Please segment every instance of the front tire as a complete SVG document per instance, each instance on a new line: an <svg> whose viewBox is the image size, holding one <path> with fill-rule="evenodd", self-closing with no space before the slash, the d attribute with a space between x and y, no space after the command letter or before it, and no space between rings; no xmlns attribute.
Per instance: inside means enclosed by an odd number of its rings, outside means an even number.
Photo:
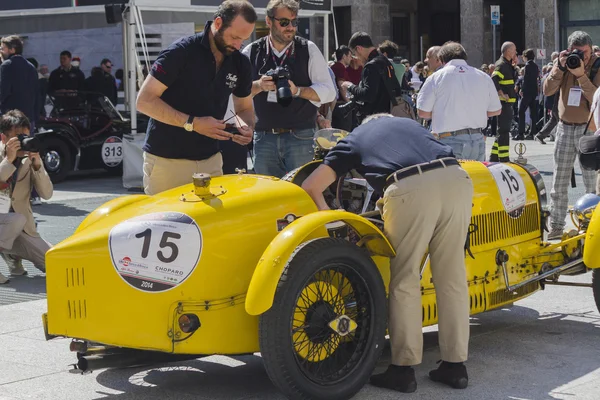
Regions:
<svg viewBox="0 0 600 400"><path fill-rule="evenodd" d="M598 269L594 269L592 273L592 285L593 293L596 305L599 312L600 312L600 270Z"/></svg>
<svg viewBox="0 0 600 400"><path fill-rule="evenodd" d="M73 158L68 144L63 140L57 137L48 137L43 139L44 151L42 156L42 160L45 168L53 183L58 183L64 181L69 174L73 169Z"/></svg>
<svg viewBox="0 0 600 400"><path fill-rule="evenodd" d="M279 281L272 308L260 316L259 329L260 347L266 370L273 383L290 399L348 399L358 392L368 380L374 369L384 347L387 312L386 292L381 275L368 253L364 250L342 239L321 238L300 246L292 256Z"/></svg>

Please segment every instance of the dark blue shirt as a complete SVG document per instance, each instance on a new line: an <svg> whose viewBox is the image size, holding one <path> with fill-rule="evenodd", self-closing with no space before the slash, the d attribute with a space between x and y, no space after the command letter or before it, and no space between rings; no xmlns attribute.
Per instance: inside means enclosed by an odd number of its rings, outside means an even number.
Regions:
<svg viewBox="0 0 600 400"><path fill-rule="evenodd" d="M251 94L252 81L251 77L252 69L249 60L238 51L225 57L219 70L216 70L216 61L210 47L209 32L212 22L211 20L206 25L204 32L180 39L160 53L150 72L152 76L168 87L160 98L169 105L181 112L197 117L209 116L218 119L227 119L226 112L229 98L232 93L237 97L244 98ZM142 150L157 156L175 159L204 160L219 152L219 141L194 132L188 132L184 128L170 125L150 119L147 130L146 142Z"/></svg>
<svg viewBox="0 0 600 400"><path fill-rule="evenodd" d="M0 115L16 108L21 111L30 119L31 123L35 123L38 114L40 98L39 97L39 89L38 74L34 66L20 55L13 55L2 63L0 67Z"/></svg>
<svg viewBox="0 0 600 400"><path fill-rule="evenodd" d="M333 169L338 177L343 175L355 168L379 194L383 193L386 179L389 175L401 169L418 164L429 162L436 159L448 157L454 157L451 147L436 141L430 132L418 123L408 118L388 117L380 117L358 127L332 149L325 158L324 163Z"/></svg>

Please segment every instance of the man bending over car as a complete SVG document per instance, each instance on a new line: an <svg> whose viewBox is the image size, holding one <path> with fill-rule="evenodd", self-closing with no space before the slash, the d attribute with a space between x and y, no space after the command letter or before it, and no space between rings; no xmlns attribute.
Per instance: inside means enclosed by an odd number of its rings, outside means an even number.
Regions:
<svg viewBox="0 0 600 400"><path fill-rule="evenodd" d="M26 275L20 259L30 260L40 271L45 272L45 253L50 249L50 244L40 237L37 231L30 204L30 194L33 186L43 199L49 200L53 193L53 185L41 161L39 153L21 150L20 134L29 137L30 121L22 112L17 110L13 110L5 113L0 119L0 184L0 254L6 262L12 275ZM9 279L0 274L0 284L8 283Z"/></svg>

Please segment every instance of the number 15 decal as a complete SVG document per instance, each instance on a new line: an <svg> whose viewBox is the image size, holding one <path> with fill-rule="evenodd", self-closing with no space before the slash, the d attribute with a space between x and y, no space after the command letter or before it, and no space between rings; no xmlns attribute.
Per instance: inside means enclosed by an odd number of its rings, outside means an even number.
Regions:
<svg viewBox="0 0 600 400"><path fill-rule="evenodd" d="M502 178L505 183L510 191L511 195L513 193L513 189L515 190L514 191L518 192L520 188L519 182L517 180L512 174L510 169L506 168L504 172L501 172Z"/></svg>
<svg viewBox="0 0 600 400"><path fill-rule="evenodd" d="M135 289L147 292L160 292L169 290L181 284L192 275L200 260L203 246L203 240L201 230L193 218L183 213L167 211L141 215L122 222L112 228L109 237L109 248L112 262L116 271L124 281Z"/></svg>
<svg viewBox="0 0 600 400"><path fill-rule="evenodd" d="M526 204L526 188L523 180L517 170L508 164L496 163L487 166L496 183L502 203L506 212L511 213L516 210L523 208Z"/></svg>
<svg viewBox="0 0 600 400"><path fill-rule="evenodd" d="M175 261L179 253L179 249L175 243L169 241L169 239L181 239L181 235L174 232L164 231L161 239L159 245L161 249L168 247L171 249L171 254L166 258L162 250L157 251L157 257L161 262L168 263ZM149 250L151 243L152 231L149 227L148 229L135 235L136 238L144 238L142 250L141 255L144 259L148 257Z"/></svg>

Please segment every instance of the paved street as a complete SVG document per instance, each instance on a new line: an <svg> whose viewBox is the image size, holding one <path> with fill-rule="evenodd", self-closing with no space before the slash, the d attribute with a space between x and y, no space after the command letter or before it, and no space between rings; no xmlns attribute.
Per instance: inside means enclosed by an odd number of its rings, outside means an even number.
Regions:
<svg viewBox="0 0 600 400"><path fill-rule="evenodd" d="M436 327L427 328L425 335L426 350L423 364L417 368L418 390L414 395L403 395L378 389L368 385L357 395L356 399L582 399L597 400L600 396L600 315L596 309L590 289L552 286L507 309L486 313L472 318L471 353L469 362L470 386L466 391L454 391L430 382L426 375L439 358ZM40 316L46 309L44 275L36 272L31 264L25 263L30 276L13 278L9 285L0 286L0 400L28 399L79 400L112 398L119 399L283 399L267 378L259 355L232 358L216 356L196 360L150 367L100 371L85 375L72 374L68 372L76 356L68 351L69 338L45 342ZM94 174L78 176L56 186L54 199L33 208L41 234L52 243L57 243L70 235L86 214L108 200L131 192L123 188L119 179ZM550 192L552 173L552 142L545 146L527 140L529 162L539 168ZM584 192L580 174L577 174L578 187L572 190L570 205ZM388 348L377 369L382 371L390 360ZM590 283L591 276L587 274L569 280ZM6 266L0 262L0 273L9 274ZM488 154L492 141L488 138Z"/></svg>

